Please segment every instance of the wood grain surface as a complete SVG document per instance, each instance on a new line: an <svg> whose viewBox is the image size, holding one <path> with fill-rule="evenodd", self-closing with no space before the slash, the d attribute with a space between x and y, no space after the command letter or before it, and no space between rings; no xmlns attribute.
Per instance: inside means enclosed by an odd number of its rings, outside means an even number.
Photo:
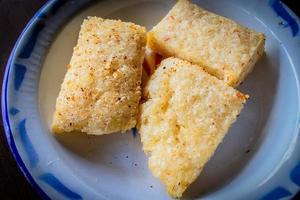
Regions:
<svg viewBox="0 0 300 200"><path fill-rule="evenodd" d="M0 70L1 83L2 83L5 66L10 53L17 38L27 23L34 14L47 0L0 0ZM39 199L39 197L26 180L17 165L8 147L3 128L2 117L1 115L0 128L0 200L12 199L10 200L19 199ZM300 15L300 9L295 0L283 0L296 14ZM298 194L293 200L300 199L300 194Z"/></svg>

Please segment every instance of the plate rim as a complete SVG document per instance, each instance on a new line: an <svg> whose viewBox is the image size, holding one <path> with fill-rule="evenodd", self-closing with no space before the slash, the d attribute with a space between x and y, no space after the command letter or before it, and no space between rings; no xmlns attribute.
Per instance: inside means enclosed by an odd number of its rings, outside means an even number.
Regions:
<svg viewBox="0 0 300 200"><path fill-rule="evenodd" d="M25 165L24 162L17 149L15 143L12 133L10 123L8 116L9 112L8 110L7 97L7 89L10 71L13 61L16 56L16 51L19 47L21 40L26 36L27 32L34 24L37 21L40 14L41 13L46 10L49 10L57 0L50 0L42 5L35 13L30 19L18 37L15 43L8 59L5 67L5 71L3 76L1 96L1 110L3 125L7 143L12 154L16 162L18 167L27 181L30 185L37 193L41 198L49 200L51 199L47 194L34 179L33 177Z"/></svg>
<svg viewBox="0 0 300 200"><path fill-rule="evenodd" d="M9 115L9 111L7 102L8 86L9 77L11 68L15 58L17 57L16 52L19 47L20 49L20 43L28 33L28 31L35 24L39 17L40 13L47 11L57 2L60 0L51 0L47 2L38 9L28 22L18 37L12 49L6 65L2 83L1 100L2 116L3 126L7 142L9 146L11 152L19 168L29 184L30 184L42 199L51 199L38 183L36 181L33 177L28 169L25 165L24 162L17 149L12 132L8 115ZM299 16L294 13L285 3L279 0L280 3L284 5L287 9L288 13L292 14L292 16L296 18L295 20L299 23L300 21ZM298 188L298 192L290 194L292 199L296 194L300 192L300 188ZM64 0L60 2L67 2L69 0ZM298 135L300 135L299 128L298 130ZM300 160L295 164L299 163ZM65 3L62 3L60 6ZM300 142L297 143L300 145Z"/></svg>

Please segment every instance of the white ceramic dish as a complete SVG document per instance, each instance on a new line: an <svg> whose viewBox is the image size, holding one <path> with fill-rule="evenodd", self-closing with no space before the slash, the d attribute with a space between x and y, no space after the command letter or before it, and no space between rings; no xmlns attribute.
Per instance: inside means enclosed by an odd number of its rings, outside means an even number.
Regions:
<svg viewBox="0 0 300 200"><path fill-rule="evenodd" d="M8 62L2 92L2 112L9 145L20 167L28 179L44 198L61 199L165 199L169 198L160 182L152 176L147 167L147 159L142 150L139 136L135 137L131 134L115 134L98 137L81 134L54 136L49 129L56 98L76 41L80 25L83 19L89 15L107 18L116 18L141 24L150 28L160 20L176 1L141 0L119 1L97 1L92 3L87 0L77 1L49 1L31 20L19 38ZM199 178L184 194L184 198L223 199L269 199L290 198L299 190L300 184L299 97L300 44L299 29L299 19L284 5L278 1L199 0L195 2L207 9L235 20L244 25L266 34L266 54L256 66L254 71L239 88L243 92L250 94L251 98L238 119Z"/></svg>

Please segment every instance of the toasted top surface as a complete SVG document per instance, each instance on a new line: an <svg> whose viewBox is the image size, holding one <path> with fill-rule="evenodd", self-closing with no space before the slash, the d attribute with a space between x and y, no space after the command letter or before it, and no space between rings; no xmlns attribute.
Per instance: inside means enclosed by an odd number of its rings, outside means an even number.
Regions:
<svg viewBox="0 0 300 200"><path fill-rule="evenodd" d="M213 154L218 145L222 140L231 125L236 119L236 117L240 112L247 97L233 88L228 86L221 81L205 72L201 68L186 61L176 58L169 58L164 60L151 77L144 91L144 95L147 101L141 105L140 116L138 127L140 133L144 151L150 154L149 163L149 167L155 176L160 178L165 185L169 194L174 197L181 197L186 188L197 178L205 164Z"/></svg>
<svg viewBox="0 0 300 200"><path fill-rule="evenodd" d="M231 20L203 9L187 0L179 0L159 24L156 25L148 34L149 40L148 44L152 49L165 56L175 56L203 66L206 71L217 77L232 86L236 86L241 81L240 79L244 78L243 73L248 67L252 67L251 58L258 54L262 54L264 47L264 35L246 28Z"/></svg>
<svg viewBox="0 0 300 200"><path fill-rule="evenodd" d="M119 20L109 20L96 17L89 17L82 24L77 45L75 46L68 70L65 76L56 104L56 109L52 127L54 132L67 132L76 130L96 134L102 134L120 131L124 131L135 126L137 110L141 94L140 90L142 65L146 40L146 32L145 28L132 23L122 22Z"/></svg>

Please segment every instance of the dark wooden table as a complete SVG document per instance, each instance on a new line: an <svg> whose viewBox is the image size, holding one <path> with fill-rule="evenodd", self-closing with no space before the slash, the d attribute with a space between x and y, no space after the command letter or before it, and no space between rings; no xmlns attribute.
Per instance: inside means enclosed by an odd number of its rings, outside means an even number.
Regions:
<svg viewBox="0 0 300 200"><path fill-rule="evenodd" d="M9 56L11 50L18 36L29 20L34 14L47 0L0 0L0 64L1 62L0 70L1 84L2 81L6 63ZM3 128L2 118L0 124L1 125L0 130L0 199L40 199L36 193L27 182L20 170L19 170L11 153L7 144ZM300 16L300 8L294 0L284 0L285 3L296 13ZM300 199L300 193L294 198L296 199Z"/></svg>

